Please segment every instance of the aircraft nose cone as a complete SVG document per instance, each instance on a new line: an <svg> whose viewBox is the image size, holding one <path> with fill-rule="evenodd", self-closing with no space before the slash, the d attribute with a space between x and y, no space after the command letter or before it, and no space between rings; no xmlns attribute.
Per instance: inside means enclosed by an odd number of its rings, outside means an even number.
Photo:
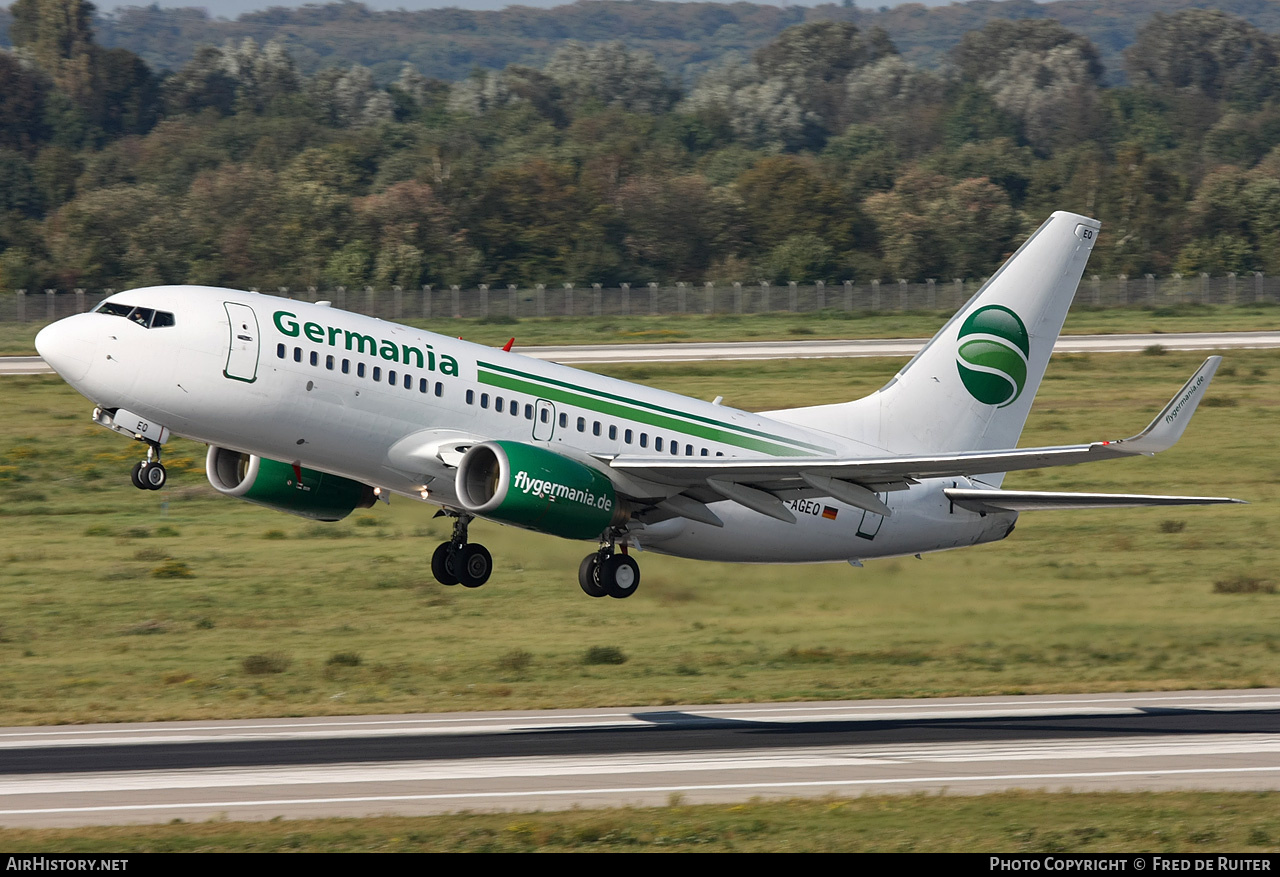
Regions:
<svg viewBox="0 0 1280 877"><path fill-rule="evenodd" d="M51 324L42 329L35 338L36 349L45 362L67 381L73 383L84 377L92 361L94 346L75 325L77 318L71 317Z"/></svg>

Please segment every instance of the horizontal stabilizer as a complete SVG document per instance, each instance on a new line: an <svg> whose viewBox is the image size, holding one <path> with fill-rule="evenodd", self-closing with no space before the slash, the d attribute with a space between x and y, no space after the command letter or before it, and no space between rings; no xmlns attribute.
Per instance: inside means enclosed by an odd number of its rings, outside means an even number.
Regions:
<svg viewBox="0 0 1280 877"><path fill-rule="evenodd" d="M1055 492L979 489L947 488L943 492L957 506L979 512L997 510L1019 511L1118 508L1129 507L1199 505L1243 503L1240 499L1217 497Z"/></svg>

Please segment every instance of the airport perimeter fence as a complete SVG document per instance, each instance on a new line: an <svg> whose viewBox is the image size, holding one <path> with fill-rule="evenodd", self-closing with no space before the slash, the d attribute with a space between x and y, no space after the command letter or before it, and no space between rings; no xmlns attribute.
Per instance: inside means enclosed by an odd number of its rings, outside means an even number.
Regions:
<svg viewBox="0 0 1280 877"><path fill-rule="evenodd" d="M524 287L508 286L394 288L283 288L254 290L284 298L330 302L334 307L385 319L444 320L462 318L502 321L541 317L556 318L840 312L956 311L984 282L955 279L947 282L858 282L798 284L642 284L605 288L598 284ZM1280 279L1254 273L1249 275L1142 277L1138 278L1085 276L1076 291L1073 307L1165 307L1188 304L1223 305L1280 304ZM43 323L90 310L114 290L45 290L0 291L0 322Z"/></svg>

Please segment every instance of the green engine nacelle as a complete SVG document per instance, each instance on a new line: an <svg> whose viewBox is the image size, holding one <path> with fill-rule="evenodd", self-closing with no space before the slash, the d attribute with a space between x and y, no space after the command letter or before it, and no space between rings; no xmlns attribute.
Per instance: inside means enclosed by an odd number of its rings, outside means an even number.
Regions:
<svg viewBox="0 0 1280 877"><path fill-rule="evenodd" d="M608 478L593 468L539 447L511 441L492 441L478 444L469 449L459 464L455 485L459 502L467 512L522 527L571 539L595 539L610 527L625 521L626 511Z"/></svg>
<svg viewBox="0 0 1280 877"><path fill-rule="evenodd" d="M211 445L206 460L206 470L209 481L219 492L280 511L322 521L336 521L344 518L357 508L370 508L376 500L372 487L353 480L300 467L296 473L293 465Z"/></svg>

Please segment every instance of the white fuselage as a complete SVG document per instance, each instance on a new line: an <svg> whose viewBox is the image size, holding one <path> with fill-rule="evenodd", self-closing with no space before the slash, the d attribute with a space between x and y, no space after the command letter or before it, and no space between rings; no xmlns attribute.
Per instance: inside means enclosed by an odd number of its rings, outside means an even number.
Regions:
<svg viewBox="0 0 1280 877"><path fill-rule="evenodd" d="M610 472L602 460L617 455L782 457L883 455L891 451L734 409L319 305L230 290L176 286L122 292L108 300L174 314L172 325L149 328L104 312L73 316L44 330L41 352L70 384L100 407L128 409L191 439L328 472L430 503L458 508L450 446L499 439L535 445ZM849 560L941 550L1004 538L1017 518L1013 511L982 515L952 506L942 488L971 485L962 478L929 479L880 495L894 513L886 518L805 489L786 500L797 520L789 524L727 500L710 504L723 528L674 517L630 531L627 541L662 553L722 561L799 563Z"/></svg>

